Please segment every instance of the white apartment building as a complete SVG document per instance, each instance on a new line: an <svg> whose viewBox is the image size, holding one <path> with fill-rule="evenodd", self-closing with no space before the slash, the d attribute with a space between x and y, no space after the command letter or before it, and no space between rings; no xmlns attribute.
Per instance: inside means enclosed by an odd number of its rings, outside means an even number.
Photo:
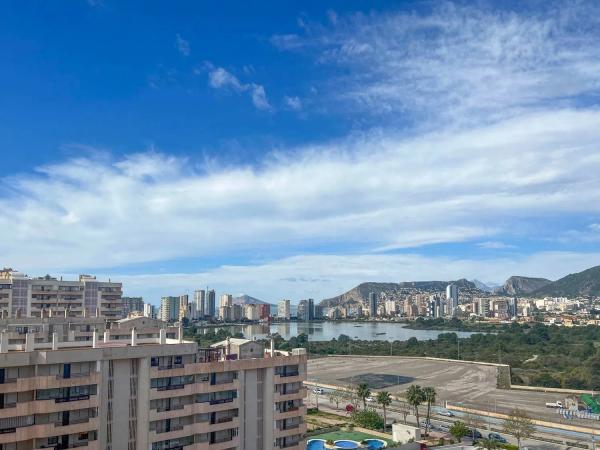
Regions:
<svg viewBox="0 0 600 450"><path fill-rule="evenodd" d="M306 379L306 355L304 349L295 349L290 354L267 349L255 341L233 339L216 345L209 349L199 349L196 343L182 340L182 328L166 327L165 322L139 317L124 320L100 334L95 328L99 321L85 318L77 319L77 325L94 329L76 337L87 340L75 340L70 323L53 318L26 322L29 330L4 328L0 335L0 449L5 450L64 449L77 447L90 450L225 450L242 449L249 450L274 449L304 450L306 425L303 420L306 410L303 402L306 392L301 383ZM14 343L15 335L20 335L22 342Z"/></svg>
<svg viewBox="0 0 600 450"><path fill-rule="evenodd" d="M289 320L291 316L291 304L290 300L286 299L283 299L285 300L281 300L278 304L277 315L280 318L284 319Z"/></svg>
<svg viewBox="0 0 600 450"><path fill-rule="evenodd" d="M87 275L80 275L78 281L71 281L55 278L48 275L44 277L33 278L12 269L2 269L0 273L0 313L2 317L10 317L14 318L23 317L64 316L71 317L98 316L112 320L123 318L122 291L122 284L117 282L106 282L98 281L95 277Z"/></svg>

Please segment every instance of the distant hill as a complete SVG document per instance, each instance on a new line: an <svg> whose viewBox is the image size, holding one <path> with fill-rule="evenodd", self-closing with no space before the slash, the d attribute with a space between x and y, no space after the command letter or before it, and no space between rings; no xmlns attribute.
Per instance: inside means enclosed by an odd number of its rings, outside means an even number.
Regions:
<svg viewBox="0 0 600 450"><path fill-rule="evenodd" d="M267 304L273 306L271 303L261 300L255 298L245 294L240 296L233 298L233 304L245 305L246 304Z"/></svg>
<svg viewBox="0 0 600 450"><path fill-rule="evenodd" d="M507 279L503 286L496 288L494 292L501 295L527 295L552 283L552 281L544 278L536 278L520 276L512 276Z"/></svg>
<svg viewBox="0 0 600 450"><path fill-rule="evenodd" d="M596 266L580 272L568 275L558 280L540 287L531 293L531 295L538 296L565 297L592 296L600 296L600 266Z"/></svg>
<svg viewBox="0 0 600 450"><path fill-rule="evenodd" d="M476 288L486 292L493 292L498 286L497 284L493 283L485 283L476 279L471 280L471 281L475 286Z"/></svg>
<svg viewBox="0 0 600 450"><path fill-rule="evenodd" d="M433 292L439 292L444 291L449 283L455 283L460 289L475 290L479 290L474 283L465 279L461 279L456 281L419 281L395 283L379 282L365 282L338 296L322 300L319 304L324 307L333 307L341 305L350 305L359 303L366 304L368 300L369 293L373 292L379 297L382 293L391 299L398 295L401 291L409 289L418 289L422 291Z"/></svg>

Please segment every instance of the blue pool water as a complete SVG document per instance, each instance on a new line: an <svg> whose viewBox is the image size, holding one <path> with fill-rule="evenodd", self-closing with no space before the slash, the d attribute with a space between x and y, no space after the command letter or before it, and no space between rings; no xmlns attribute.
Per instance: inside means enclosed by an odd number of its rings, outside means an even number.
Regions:
<svg viewBox="0 0 600 450"><path fill-rule="evenodd" d="M343 449L355 449L359 448L359 444L353 441L347 440L336 440L335 443L336 448Z"/></svg>
<svg viewBox="0 0 600 450"><path fill-rule="evenodd" d="M325 449L324 442L320 440L312 440L307 443L307 450L323 450Z"/></svg>
<svg viewBox="0 0 600 450"><path fill-rule="evenodd" d="M375 439L368 439L366 440L368 447L369 450L376 450L381 449L385 447L385 443L382 441Z"/></svg>

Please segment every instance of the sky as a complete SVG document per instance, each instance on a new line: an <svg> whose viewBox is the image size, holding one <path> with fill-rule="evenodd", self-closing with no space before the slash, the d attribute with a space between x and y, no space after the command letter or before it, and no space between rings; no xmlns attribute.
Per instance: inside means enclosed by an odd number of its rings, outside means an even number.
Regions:
<svg viewBox="0 0 600 450"><path fill-rule="evenodd" d="M326 298L344 292L360 282L471 279L500 284L512 274L556 279L600 263L600 4L591 1L465 2L361 2L355 1L223 2L78 0L58 2L8 1L0 18L0 231L1 264L37 276L47 273L71 277L83 272L124 282L124 295L141 295L156 305L162 295L178 295L208 286L220 292L245 293L264 300Z"/></svg>

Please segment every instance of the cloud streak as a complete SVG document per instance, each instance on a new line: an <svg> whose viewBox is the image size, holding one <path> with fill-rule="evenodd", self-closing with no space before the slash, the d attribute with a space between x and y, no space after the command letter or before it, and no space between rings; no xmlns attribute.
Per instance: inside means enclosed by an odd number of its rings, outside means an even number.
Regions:
<svg viewBox="0 0 600 450"><path fill-rule="evenodd" d="M447 2L436 4L430 12L403 12L337 15L325 24L303 21L301 32L272 36L271 43L283 51L304 51L324 65L336 67L343 74L327 81L328 101L335 100L348 111L378 115L395 115L416 124L426 119L436 126L442 123L472 124L509 117L527 108L545 107L550 102L558 102L564 106L576 104L579 96L599 93L600 48L597 44L600 34L599 19L600 6L592 2L550 2L541 10L516 12L492 7L482 3L462 5Z"/></svg>
<svg viewBox="0 0 600 450"><path fill-rule="evenodd" d="M268 100L264 87L261 85L253 83L241 83L238 78L223 68L219 67L212 67L208 74L208 85L214 89L220 89L232 91L238 93L248 93L254 106L259 110L268 111L272 110L272 107Z"/></svg>

